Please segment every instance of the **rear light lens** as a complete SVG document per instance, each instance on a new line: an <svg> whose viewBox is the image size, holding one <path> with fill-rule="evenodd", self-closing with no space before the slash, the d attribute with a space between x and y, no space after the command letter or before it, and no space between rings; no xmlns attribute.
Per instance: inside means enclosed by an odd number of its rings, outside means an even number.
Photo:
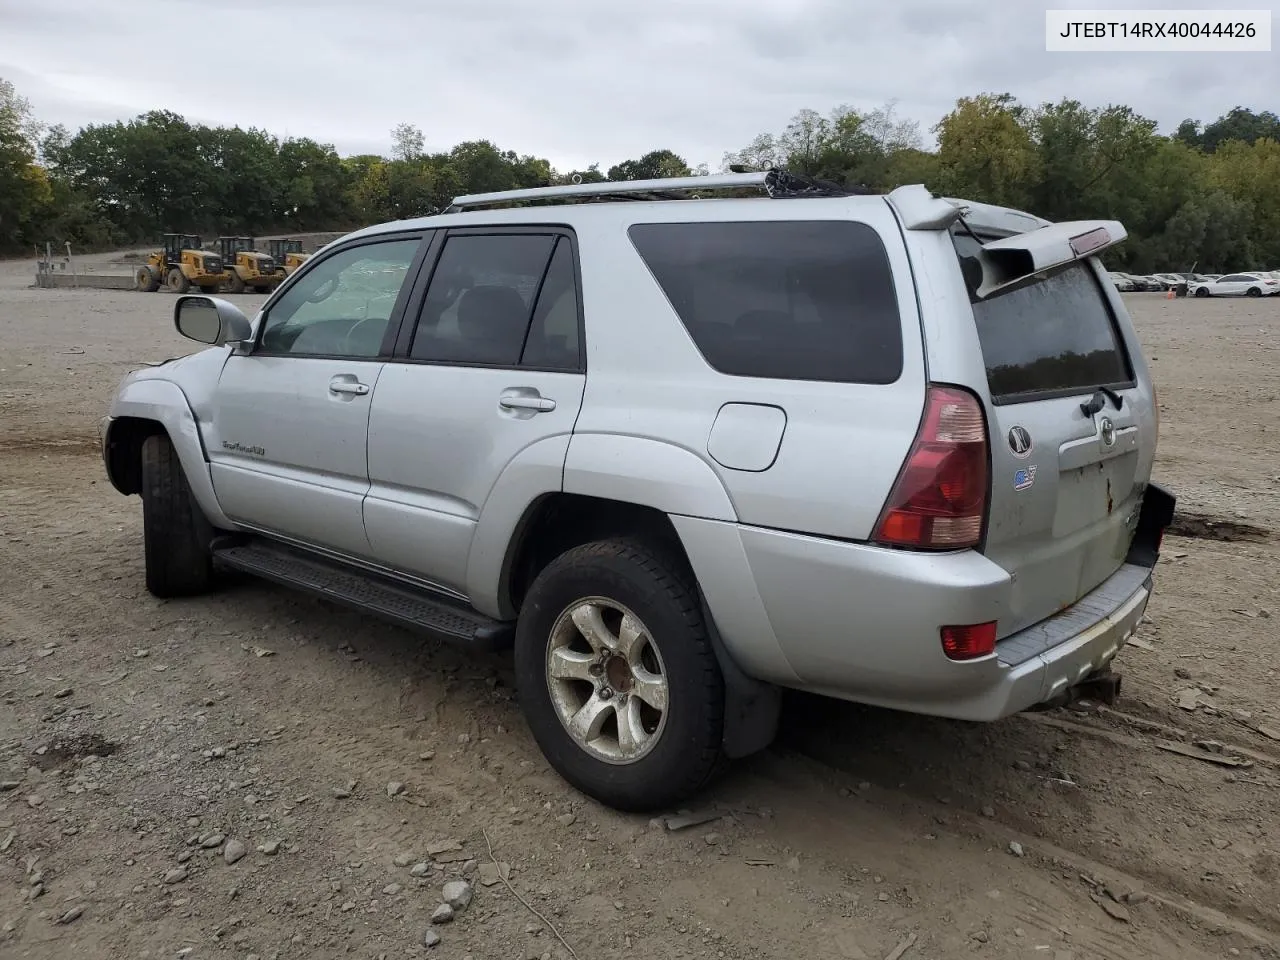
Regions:
<svg viewBox="0 0 1280 960"><path fill-rule="evenodd" d="M925 417L877 527L874 541L882 545L918 549L951 550L971 548L980 542L987 509L989 490L989 461L987 427L983 411L976 397L964 390L953 387L931 386L928 391Z"/></svg>
<svg viewBox="0 0 1280 960"><path fill-rule="evenodd" d="M949 659L959 661L976 659L992 654L995 649L997 633L997 623L993 621L981 624L960 626L945 626L941 628L941 640L944 653Z"/></svg>

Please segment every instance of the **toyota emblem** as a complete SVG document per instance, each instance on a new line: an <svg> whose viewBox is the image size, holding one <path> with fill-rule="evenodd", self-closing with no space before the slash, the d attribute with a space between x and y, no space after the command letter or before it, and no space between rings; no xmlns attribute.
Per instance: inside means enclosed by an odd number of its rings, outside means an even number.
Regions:
<svg viewBox="0 0 1280 960"><path fill-rule="evenodd" d="M1015 456L1021 459L1029 457L1032 451L1032 439L1027 429L1020 425L1010 428L1008 435L1008 445Z"/></svg>

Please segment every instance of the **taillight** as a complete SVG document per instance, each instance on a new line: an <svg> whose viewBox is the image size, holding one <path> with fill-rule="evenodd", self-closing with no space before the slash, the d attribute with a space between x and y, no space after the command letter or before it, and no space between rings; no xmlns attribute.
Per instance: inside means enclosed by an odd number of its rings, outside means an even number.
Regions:
<svg viewBox="0 0 1280 960"><path fill-rule="evenodd" d="M995 651L997 632L997 623L993 621L980 624L960 626L945 626L941 628L941 640L944 653L950 660L969 660L989 655Z"/></svg>
<svg viewBox="0 0 1280 960"><path fill-rule="evenodd" d="M950 550L974 547L980 542L987 508L989 485L988 440L984 413L976 397L956 387L929 386L925 417L878 525L874 540L879 544L904 548Z"/></svg>

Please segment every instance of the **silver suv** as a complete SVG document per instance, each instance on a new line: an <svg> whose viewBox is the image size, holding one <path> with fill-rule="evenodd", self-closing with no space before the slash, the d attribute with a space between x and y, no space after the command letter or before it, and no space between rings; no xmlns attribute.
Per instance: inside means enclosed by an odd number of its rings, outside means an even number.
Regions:
<svg viewBox="0 0 1280 960"><path fill-rule="evenodd" d="M177 330L213 348L126 376L103 424L103 458L115 489L143 500L146 587L162 598L210 590L222 569L250 572L473 647L513 644L520 700L533 734L551 764L577 788L620 810L666 807L698 790L721 764L770 744L784 687L938 716L987 721L1085 696L1110 701L1120 684L1109 665L1142 619L1174 497L1149 481L1157 438L1156 394L1126 310L1096 255L1126 236L1113 220L1053 224L1017 211L935 196L919 185L870 196L773 170L676 180L576 185L459 198L443 215L363 229L323 248L280 287L252 321L223 299L184 295L174 305Z"/></svg>

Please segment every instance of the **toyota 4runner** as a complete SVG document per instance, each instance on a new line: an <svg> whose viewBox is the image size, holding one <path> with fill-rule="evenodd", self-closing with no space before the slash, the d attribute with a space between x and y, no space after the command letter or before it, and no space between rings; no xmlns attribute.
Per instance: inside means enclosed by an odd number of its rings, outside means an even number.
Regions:
<svg viewBox="0 0 1280 960"><path fill-rule="evenodd" d="M513 645L519 698L533 734L551 764L574 786L613 807L638 811L671 804L701 788L723 759L747 755L773 739L783 687L908 711L978 721L1119 692L1110 664L1142 619L1174 497L1149 482L1157 438L1156 394L1129 317L1097 255L1126 236L1117 221L1053 223L1013 210L936 196L916 185L875 196L772 171L674 180L576 185L461 197L442 215L366 228L330 244L289 277L251 321L226 300L184 295L174 305L177 331L211 348L126 376L103 424L103 458L115 489L142 497L146 587L160 598L209 591L224 568L265 577L466 645Z"/></svg>

